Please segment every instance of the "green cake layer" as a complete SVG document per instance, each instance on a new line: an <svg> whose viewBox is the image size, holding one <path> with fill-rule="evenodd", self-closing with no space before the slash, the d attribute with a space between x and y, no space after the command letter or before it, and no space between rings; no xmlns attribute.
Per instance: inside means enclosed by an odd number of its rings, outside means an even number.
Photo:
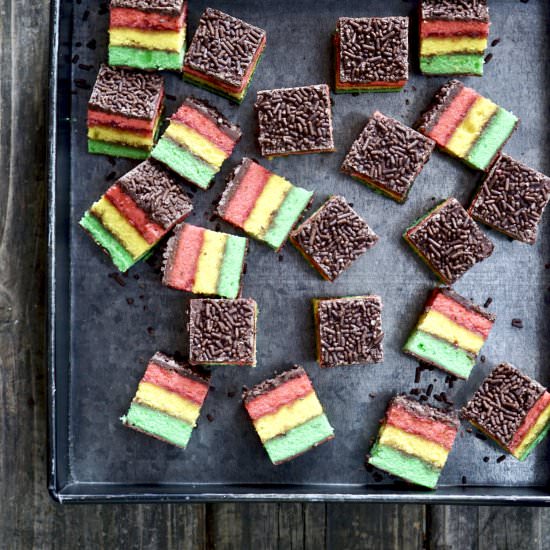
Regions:
<svg viewBox="0 0 550 550"><path fill-rule="evenodd" d="M152 151L151 156L176 172L185 179L203 189L207 189L215 175L218 171L199 159L188 151L178 146L175 142L168 138L162 137Z"/></svg>
<svg viewBox="0 0 550 550"><path fill-rule="evenodd" d="M531 444L527 447L522 455L517 459L521 461L526 459L531 453L545 437L550 429L550 423L548 423L540 433Z"/></svg>
<svg viewBox="0 0 550 550"><path fill-rule="evenodd" d="M322 442L327 439L332 437L334 432L325 414L322 414L290 430L284 434L271 439L265 442L264 446L272 462L277 463L287 460L306 451L317 444Z"/></svg>
<svg viewBox="0 0 550 550"><path fill-rule="evenodd" d="M224 297L233 299L237 297L240 289L240 281L247 245L247 239L241 238L230 235L227 239L224 251L223 261L220 272L217 284L217 294Z"/></svg>
<svg viewBox="0 0 550 550"><path fill-rule="evenodd" d="M120 46L109 46L108 51L109 61L109 65L136 68L146 70L171 70L182 71L185 49L178 53L159 50L151 50Z"/></svg>
<svg viewBox="0 0 550 550"><path fill-rule="evenodd" d="M470 356L467 352L447 342L437 338L423 331L415 330L408 339L403 349L406 352L410 353L435 365L450 373L462 378L467 378L475 364L475 359Z"/></svg>
<svg viewBox="0 0 550 550"><path fill-rule="evenodd" d="M185 448L191 436L193 430L192 426L181 420L154 409L136 403L132 403L126 416L121 417L122 422L127 425L157 437L175 445Z"/></svg>
<svg viewBox="0 0 550 550"><path fill-rule="evenodd" d="M482 55L476 54L447 54L449 55L423 56L420 57L420 69L423 74L432 75L465 75L469 74L479 76L483 76L483 70L484 60Z"/></svg>
<svg viewBox="0 0 550 550"><path fill-rule="evenodd" d="M139 160L144 160L149 157L150 152L145 150L120 144L111 143L97 140L88 139L88 152L95 154L102 154L117 157L124 157Z"/></svg>
<svg viewBox="0 0 550 550"><path fill-rule="evenodd" d="M100 221L87 211L79 223L92 237L97 244L107 251L116 267L122 272L125 272L139 260L134 259L109 231L104 228Z"/></svg>
<svg viewBox="0 0 550 550"><path fill-rule="evenodd" d="M497 111L481 134L468 154L466 161L469 165L480 170L484 170L489 166L495 155L510 136L517 125L518 119L515 115L499 107Z"/></svg>
<svg viewBox="0 0 550 550"><path fill-rule="evenodd" d="M436 486L440 475L440 471L435 469L419 458L408 455L401 452L388 446L376 443L373 448L369 460L369 464L387 472L416 484L432 489Z"/></svg>
<svg viewBox="0 0 550 550"><path fill-rule="evenodd" d="M310 202L313 193L304 189L293 186L286 196L268 230L262 239L272 247L277 250L282 246L300 215Z"/></svg>

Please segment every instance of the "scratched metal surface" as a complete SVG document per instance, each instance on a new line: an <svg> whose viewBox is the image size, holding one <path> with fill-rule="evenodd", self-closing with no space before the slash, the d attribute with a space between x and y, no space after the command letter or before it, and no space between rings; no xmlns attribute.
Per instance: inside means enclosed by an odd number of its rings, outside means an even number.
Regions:
<svg viewBox="0 0 550 550"><path fill-rule="evenodd" d="M344 195L380 236L380 241L334 283L323 282L289 244L279 257L261 244L252 241L243 293L259 302L257 369L224 367L213 369L213 385L188 448L183 451L124 428L118 420L128 407L148 358L157 350L187 352L185 309L190 296L161 286L158 266L160 254L132 269L121 287L109 274L114 271L108 260L76 224L83 212L110 184L109 178L120 175L137 163L86 154L86 104L99 64L106 60L107 12L104 5L84 1L77 3L64 2L57 22L59 50L55 112L57 136L53 136L51 208L52 248L52 331L51 491L59 499L303 498L466 501L546 499L548 492L549 441L544 441L524 464L509 458L497 464L501 450L462 429L435 492L418 491L384 476L382 482L364 469L363 462L390 395L433 383L435 394L444 391L459 406L469 397L492 366L506 360L548 385L550 281L547 217L537 244L531 248L488 230L496 246L493 256L466 274L454 288L481 304L490 296L497 323L483 351L487 362L478 364L469 380L447 387L444 373L424 371L420 384L414 384L416 363L400 351L435 280L401 239L402 230L436 202L453 195L466 204L476 185L478 174L437 151L416 181L407 204L401 205L376 194L338 172L343 157L373 109L411 125L445 79L420 77L415 65L416 35L413 22L410 82L401 93L332 96L336 153L260 161L268 168L315 192L315 208L332 192ZM209 192L194 191L195 212L188 221L214 228L219 222L211 218L212 204L223 189L223 178L243 155L258 157L253 106L257 89L332 82L330 36L338 16L414 15L414 4L400 0L331 2L327 0L263 3L219 0L214 6L268 30L268 46L244 103L239 107L183 82L176 74L166 74L167 93L177 98L166 102L168 116L188 93L208 99L242 127L245 135ZM504 151L548 174L550 140L545 122L548 111L549 6L546 2L502 0L491 4L491 41L499 38L482 78L464 78L465 82L521 117L522 123ZM262 380L295 362L307 368L336 433L335 440L289 463L273 468L240 404L240 388ZM314 360L314 337L310 302L313 297L349 295L375 293L383 297L384 364L321 371ZM210 3L194 0L190 3L189 36L193 33L201 12ZM522 331L510 325L516 316L525 322Z"/></svg>

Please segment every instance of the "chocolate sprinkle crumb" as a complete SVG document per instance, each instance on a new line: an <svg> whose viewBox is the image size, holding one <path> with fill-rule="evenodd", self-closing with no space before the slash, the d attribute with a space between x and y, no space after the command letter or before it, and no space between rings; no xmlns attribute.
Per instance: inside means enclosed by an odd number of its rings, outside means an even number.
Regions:
<svg viewBox="0 0 550 550"><path fill-rule="evenodd" d="M499 38L494 39L491 43L491 47L494 47L498 45L501 41L501 39Z"/></svg>
<svg viewBox="0 0 550 550"><path fill-rule="evenodd" d="M125 281L118 272L114 272L109 274L108 276L111 278L118 284L122 287L124 287L126 286L126 282Z"/></svg>
<svg viewBox="0 0 550 550"><path fill-rule="evenodd" d="M134 303L134 299L130 297L125 299L127 300L126 301L128 305L133 305Z"/></svg>
<svg viewBox="0 0 550 550"><path fill-rule="evenodd" d="M206 417L209 422L213 422L215 418L213 414L209 413L207 413Z"/></svg>
<svg viewBox="0 0 550 550"><path fill-rule="evenodd" d="M502 462L506 459L506 455L503 455L499 456L496 460L497 463L501 463Z"/></svg>
<svg viewBox="0 0 550 550"><path fill-rule="evenodd" d="M485 57L484 59L484 63L487 64L493 59L493 55L492 53L488 53Z"/></svg>
<svg viewBox="0 0 550 550"><path fill-rule="evenodd" d="M463 475L461 479L462 484L465 485L467 484L467 477Z"/></svg>
<svg viewBox="0 0 550 550"><path fill-rule="evenodd" d="M111 6L115 8L124 8L137 10L150 13L155 13L165 15L171 17L177 17L182 13L185 4L185 0L111 0Z"/></svg>
<svg viewBox="0 0 550 550"><path fill-rule="evenodd" d="M489 12L486 0L422 0L421 5L421 19L426 20L470 21L489 22Z"/></svg>
<svg viewBox="0 0 550 550"><path fill-rule="evenodd" d="M511 325L514 327L519 329L523 328L523 322L522 320L518 318L514 318L513 320L512 318Z"/></svg>
<svg viewBox="0 0 550 550"><path fill-rule="evenodd" d="M488 456L484 456L483 459L484 462L486 463L490 461L490 458Z"/></svg>
<svg viewBox="0 0 550 550"><path fill-rule="evenodd" d="M489 307L493 301L493 299L492 297L488 297L483 306L485 309Z"/></svg>

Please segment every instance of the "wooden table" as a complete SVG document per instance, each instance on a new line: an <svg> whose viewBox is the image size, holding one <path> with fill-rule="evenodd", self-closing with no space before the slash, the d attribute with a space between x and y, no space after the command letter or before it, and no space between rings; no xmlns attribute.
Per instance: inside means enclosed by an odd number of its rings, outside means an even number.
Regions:
<svg viewBox="0 0 550 550"><path fill-rule="evenodd" d="M0 548L14 549L85 548L259 548L405 548L510 548L517 550L531 548L550 548L550 509L520 508L400 505L334 504L103 505L62 507L51 501L46 490L46 441L45 290L46 241L45 224L45 107L47 95L49 1L45 0L0 0L0 171L2 195L0 205Z"/></svg>

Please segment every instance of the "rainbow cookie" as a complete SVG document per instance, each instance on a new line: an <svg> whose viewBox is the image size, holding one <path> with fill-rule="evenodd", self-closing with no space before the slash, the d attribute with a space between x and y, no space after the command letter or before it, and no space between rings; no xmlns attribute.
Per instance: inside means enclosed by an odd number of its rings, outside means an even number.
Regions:
<svg viewBox="0 0 550 550"><path fill-rule="evenodd" d="M404 352L420 360L443 370L459 378L467 379L475 364L476 358L489 335L495 320L495 316L448 288L437 288L431 291L423 313L403 349Z"/></svg>
<svg viewBox="0 0 550 550"><path fill-rule="evenodd" d="M508 363L502 363L492 371L472 398L461 411L463 417L519 460L524 460L544 438L550 428L550 394L543 386Z"/></svg>
<svg viewBox="0 0 550 550"><path fill-rule="evenodd" d="M87 123L88 127L88 152L137 159L144 159L148 157L154 144L160 123L164 97L164 82L160 75L109 67L103 64L100 69L88 103Z"/></svg>
<svg viewBox="0 0 550 550"><path fill-rule="evenodd" d="M274 250L279 250L284 244L290 232L308 206L314 193L293 185L285 179L275 174L248 158L244 158L234 170L217 208L217 214L225 221L243 230L252 237L271 246Z"/></svg>
<svg viewBox="0 0 550 550"><path fill-rule="evenodd" d="M243 403L266 451L273 464L277 465L290 460L333 438L335 433L326 416L305 370L298 365L243 392Z"/></svg>
<svg viewBox="0 0 550 550"><path fill-rule="evenodd" d="M187 1L183 0L111 0L110 7L109 40L108 52L109 60L109 65L135 68L145 70L160 70L164 69L182 71L185 51Z"/></svg>
<svg viewBox="0 0 550 550"><path fill-rule="evenodd" d="M236 298L240 293L242 276L244 271L246 253L249 241L245 238L211 230L184 223L176 228L174 234L167 243L163 271L163 284L172 288L198 294L215 295L227 298Z"/></svg>
<svg viewBox="0 0 550 550"><path fill-rule="evenodd" d="M170 119L170 124L153 150L151 156L164 164L191 183L202 189L207 189L220 169L223 163L231 154L242 134L239 127L230 123L219 111L205 101L189 96Z"/></svg>
<svg viewBox="0 0 550 550"><path fill-rule="evenodd" d="M187 217L193 209L191 201L183 191L174 175L153 161L146 160L116 181L105 193L84 215L79 223L111 258L113 262L120 271L124 272L149 253L154 246L178 223Z"/></svg>
<svg viewBox="0 0 550 550"><path fill-rule="evenodd" d="M185 80L238 103L243 101L266 44L266 32L239 19L215 9L207 8L200 18L197 30L190 45L187 53L183 72Z"/></svg>
<svg viewBox="0 0 550 550"><path fill-rule="evenodd" d="M120 419L125 426L176 446L186 448L198 418L209 389L210 375L186 364L179 363L174 359L158 351L150 360L127 413Z"/></svg>
<svg viewBox="0 0 550 550"><path fill-rule="evenodd" d="M445 411L405 396L396 396L390 401L375 443L370 452L368 463L380 469L414 484L432 489L436 487L442 470L447 460L448 455L451 450L460 425L457 413L453 411Z"/></svg>
<svg viewBox="0 0 550 550"><path fill-rule="evenodd" d="M457 80L451 80L436 93L429 107L421 116L416 126L421 133L433 139L440 148L449 154L460 159L472 168L484 171L488 170L502 148L518 125L519 119L512 113L505 110Z"/></svg>
<svg viewBox="0 0 550 550"><path fill-rule="evenodd" d="M484 57L489 32L489 11L486 0L473 0L457 2L453 0L420 0L420 71L426 75L466 75L483 76Z"/></svg>

